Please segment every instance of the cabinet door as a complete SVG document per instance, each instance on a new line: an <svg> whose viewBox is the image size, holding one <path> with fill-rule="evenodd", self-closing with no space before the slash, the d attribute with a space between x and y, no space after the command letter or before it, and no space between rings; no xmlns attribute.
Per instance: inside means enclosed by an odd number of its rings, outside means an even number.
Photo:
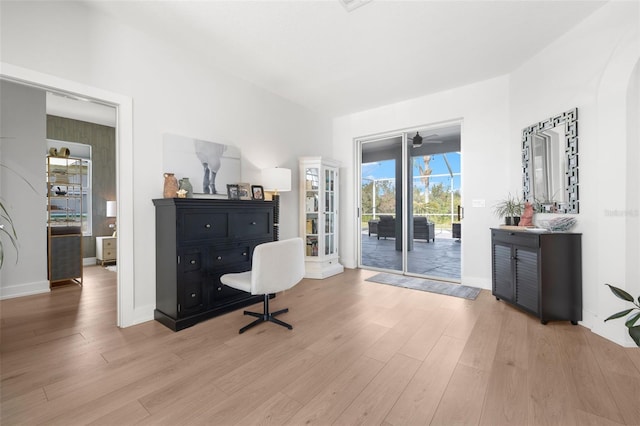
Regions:
<svg viewBox="0 0 640 426"><path fill-rule="evenodd" d="M519 305L531 311L536 314L540 313L539 304L538 262L538 255L536 251L516 246L514 250L515 279L516 289L515 302Z"/></svg>
<svg viewBox="0 0 640 426"><path fill-rule="evenodd" d="M332 255L337 253L337 198L336 194L337 182L337 171L333 169L328 168L325 170L324 195L324 230L325 234L324 249L324 255Z"/></svg>
<svg viewBox="0 0 640 426"><path fill-rule="evenodd" d="M184 317L189 316L201 312L204 308L204 273L202 261L204 257L202 251L198 249L190 249L182 252L180 256L180 264L178 276L177 291L179 309L178 310L178 317Z"/></svg>
<svg viewBox="0 0 640 426"><path fill-rule="evenodd" d="M225 285L220 282L220 277L225 274L238 272L237 268L226 268L215 271L209 278L210 287L209 288L209 305L212 307L216 307L230 303L238 299L247 297L247 293L245 292Z"/></svg>
<svg viewBox="0 0 640 426"><path fill-rule="evenodd" d="M319 253L319 236L322 224L320 222L321 217L320 214L320 171L319 167L314 166L312 167L304 167L304 209L303 207L305 225L303 234L306 244L306 256L318 257Z"/></svg>
<svg viewBox="0 0 640 426"><path fill-rule="evenodd" d="M493 245L492 260L493 288L493 295L500 298L510 301L514 300L514 293L512 265L512 251L511 246L497 243Z"/></svg>

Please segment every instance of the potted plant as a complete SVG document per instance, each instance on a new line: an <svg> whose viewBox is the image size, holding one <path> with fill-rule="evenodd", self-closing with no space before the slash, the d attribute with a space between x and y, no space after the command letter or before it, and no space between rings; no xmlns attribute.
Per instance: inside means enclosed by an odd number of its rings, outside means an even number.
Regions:
<svg viewBox="0 0 640 426"><path fill-rule="evenodd" d="M494 212L498 218L505 217L505 225L518 225L523 209L523 205L522 200L509 194L506 198L500 201L494 205Z"/></svg>
<svg viewBox="0 0 640 426"><path fill-rule="evenodd" d="M10 241L16 252L16 264L18 260L19 249L18 244L18 237L12 217L0 198L0 270L2 269L4 262L5 247L2 239L6 238ZM30 187L36 194L38 193L34 186L29 182L20 174L10 167L9 167L4 164L0 163L0 168L3 168L10 172L14 173L16 175Z"/></svg>
<svg viewBox="0 0 640 426"><path fill-rule="evenodd" d="M615 296L625 301L630 302L634 305L634 307L615 313L604 320L605 322L609 320L624 317L634 311L637 311L627 318L625 325L628 329L629 334L639 348L640 346L640 325L636 325L640 319L640 298L639 296L636 302L631 295L625 291L609 284L604 284L607 285Z"/></svg>

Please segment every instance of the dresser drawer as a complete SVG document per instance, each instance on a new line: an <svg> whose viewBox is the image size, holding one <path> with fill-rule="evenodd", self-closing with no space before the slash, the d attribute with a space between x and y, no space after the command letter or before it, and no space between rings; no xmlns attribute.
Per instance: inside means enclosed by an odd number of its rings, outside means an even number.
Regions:
<svg viewBox="0 0 640 426"><path fill-rule="evenodd" d="M236 246L238 247L226 248L212 247L210 250L210 266L214 268L223 268L229 265L245 263L250 267L251 251L251 247L248 245Z"/></svg>
<svg viewBox="0 0 640 426"><path fill-rule="evenodd" d="M271 211L267 210L262 211L250 211L246 212L240 211L233 212L230 216L230 233L233 238L264 238L272 235L272 230Z"/></svg>
<svg viewBox="0 0 640 426"><path fill-rule="evenodd" d="M179 237L182 241L196 241L226 238L228 235L228 214L225 212L210 212L188 211L181 214Z"/></svg>
<svg viewBox="0 0 640 426"><path fill-rule="evenodd" d="M101 256L100 260L115 260L117 257L117 252L116 248L112 248L114 249L103 249L102 254L102 258Z"/></svg>
<svg viewBox="0 0 640 426"><path fill-rule="evenodd" d="M494 241L499 242L528 247L535 248L539 247L540 235L535 233L531 233L526 231L510 231L492 230L492 237Z"/></svg>
<svg viewBox="0 0 640 426"><path fill-rule="evenodd" d="M117 245L116 240L116 238L103 238L102 240L102 244L103 250L109 250L111 249L115 251Z"/></svg>

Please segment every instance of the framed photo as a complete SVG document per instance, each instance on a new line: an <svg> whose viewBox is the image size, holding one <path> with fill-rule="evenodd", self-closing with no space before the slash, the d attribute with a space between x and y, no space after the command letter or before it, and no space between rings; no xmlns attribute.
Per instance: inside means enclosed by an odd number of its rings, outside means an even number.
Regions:
<svg viewBox="0 0 640 426"><path fill-rule="evenodd" d="M190 178L193 188L193 195L197 198L226 198L225 188L227 184L235 184L240 180L241 160L240 150L233 145L208 141L182 136L170 134L163 134L163 171L174 173L178 180L186 177Z"/></svg>
<svg viewBox="0 0 640 426"><path fill-rule="evenodd" d="M236 184L227 184L227 193L228 199L233 200L238 200L240 199L239 190L239 186Z"/></svg>
<svg viewBox="0 0 640 426"><path fill-rule="evenodd" d="M264 200L264 191L262 186L257 185L253 185L251 186L252 198L255 200Z"/></svg>
<svg viewBox="0 0 640 426"><path fill-rule="evenodd" d="M251 187L249 183L237 183L238 187L239 197L240 200L251 200L252 198Z"/></svg>

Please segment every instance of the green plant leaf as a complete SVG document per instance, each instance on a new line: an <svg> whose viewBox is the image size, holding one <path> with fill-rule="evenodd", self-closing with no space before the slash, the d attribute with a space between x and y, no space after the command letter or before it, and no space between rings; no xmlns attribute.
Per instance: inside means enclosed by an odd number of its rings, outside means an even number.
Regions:
<svg viewBox="0 0 640 426"><path fill-rule="evenodd" d="M634 308L630 308L630 309L625 310L614 314L610 316L604 320L605 322L609 320L614 319L620 318L625 316L634 310Z"/></svg>
<svg viewBox="0 0 640 426"><path fill-rule="evenodd" d="M623 300L631 302L634 302L634 299L630 294L623 290L609 284L604 284L608 286L609 286L613 294L617 297Z"/></svg>
<svg viewBox="0 0 640 426"><path fill-rule="evenodd" d="M627 327L631 328L636 325L635 324L640 318L640 312L638 312L628 318L625 324Z"/></svg>
<svg viewBox="0 0 640 426"><path fill-rule="evenodd" d="M629 334L639 348L640 346L640 326L634 326L636 327L631 327L627 330L629 330Z"/></svg>

